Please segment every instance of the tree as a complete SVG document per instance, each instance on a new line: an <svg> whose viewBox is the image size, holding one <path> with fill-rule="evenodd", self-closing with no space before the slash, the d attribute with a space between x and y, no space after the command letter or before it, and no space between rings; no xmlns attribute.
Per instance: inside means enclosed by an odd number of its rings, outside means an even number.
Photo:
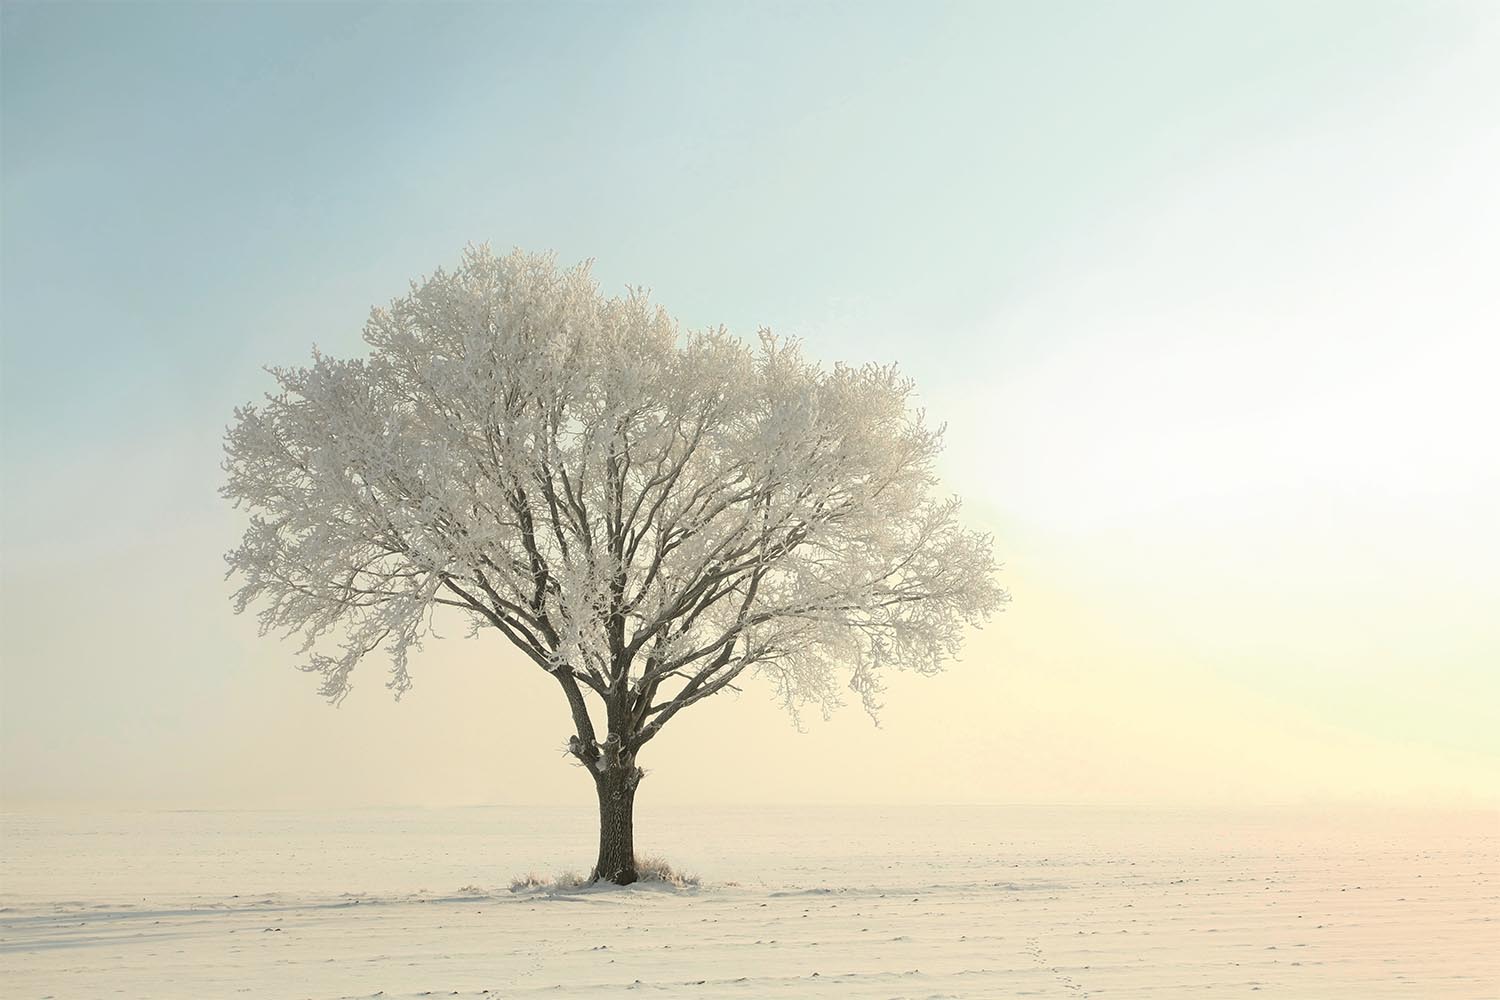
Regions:
<svg viewBox="0 0 1500 1000"><path fill-rule="evenodd" d="M680 712L734 685L751 668L769 681L788 711L840 704L839 679L875 714L885 666L935 673L958 650L966 627L979 624L1007 598L994 582L990 538L960 526L958 500L935 496L940 431L925 427L909 381L890 366L823 368L804 359L797 344L765 333L750 347L719 329L687 334L641 291L606 300L584 266L560 271L552 257L515 252L501 258L471 247L453 272L438 270L385 309L373 310L364 332L370 357L341 361L314 352L311 367L269 369L280 388L261 404L240 407L227 433L224 495L250 512L241 544L227 555L237 612L258 604L261 631L300 636L323 695L337 704L348 692L355 665L382 646L392 658L389 686L398 698L409 686L408 659L441 608L467 615L475 633L493 628L560 686L572 719L568 750L591 775L599 798L600 842L593 878L627 884L635 879L632 824L641 750ZM338 653L317 652L333 633Z"/></svg>

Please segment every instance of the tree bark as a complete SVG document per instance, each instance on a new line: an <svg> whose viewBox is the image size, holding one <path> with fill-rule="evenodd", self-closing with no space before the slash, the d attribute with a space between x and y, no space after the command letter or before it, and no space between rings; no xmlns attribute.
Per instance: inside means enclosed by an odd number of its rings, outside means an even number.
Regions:
<svg viewBox="0 0 1500 1000"><path fill-rule="evenodd" d="M609 767L595 774L595 782L599 800L600 828L599 853L590 881L606 881L621 885L629 885L637 880L633 838L633 805L640 771L632 765Z"/></svg>

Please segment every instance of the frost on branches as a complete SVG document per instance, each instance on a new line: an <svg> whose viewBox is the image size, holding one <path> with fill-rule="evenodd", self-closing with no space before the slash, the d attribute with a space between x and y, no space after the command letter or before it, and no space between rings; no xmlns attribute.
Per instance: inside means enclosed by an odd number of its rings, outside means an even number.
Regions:
<svg viewBox="0 0 1500 1000"><path fill-rule="evenodd" d="M1007 598L994 582L989 538L960 526L957 501L939 495L933 468L941 438L911 406L912 384L891 367L820 367L768 332L748 346L720 329L686 334L641 292L606 300L584 266L563 271L546 255L495 255L472 247L454 272L439 271L368 320L366 359L338 360L315 353L311 367L271 369L280 389L259 405L240 408L227 435L224 494L250 513L243 541L226 559L241 581L235 607L257 606L262 631L299 635L326 697L341 700L361 659L384 649L397 696L409 687L408 658L444 605L468 617L476 630L495 629L561 686L576 729L568 746L614 803L631 797L640 775L634 756L677 712L734 684L751 668L771 682L785 707L831 709L847 686L875 713L884 667L934 672L957 651L966 626L977 625ZM612 871L602 850L596 877L628 882L633 870Z"/></svg>

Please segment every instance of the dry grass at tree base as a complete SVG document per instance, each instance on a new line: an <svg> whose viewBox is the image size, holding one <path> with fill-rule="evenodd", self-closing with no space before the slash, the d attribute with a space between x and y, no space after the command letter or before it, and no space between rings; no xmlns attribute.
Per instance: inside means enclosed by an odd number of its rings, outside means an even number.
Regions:
<svg viewBox="0 0 1500 1000"><path fill-rule="evenodd" d="M637 882L662 884L676 888L697 888L702 883L698 876L677 871L664 859L657 855L636 859ZM512 880L510 888L513 893L540 891L563 891L581 889L597 883L591 883L587 877L576 871L570 870L554 876L544 876L528 873Z"/></svg>
<svg viewBox="0 0 1500 1000"><path fill-rule="evenodd" d="M636 858L636 865L638 880L644 882L655 882L667 884L677 888L700 887L700 878L695 875L677 871L663 858L654 855L644 858Z"/></svg>

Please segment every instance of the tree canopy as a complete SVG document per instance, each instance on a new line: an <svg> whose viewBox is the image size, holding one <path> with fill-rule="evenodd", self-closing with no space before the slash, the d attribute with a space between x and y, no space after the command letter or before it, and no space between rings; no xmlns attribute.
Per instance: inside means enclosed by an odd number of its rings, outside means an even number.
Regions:
<svg viewBox="0 0 1500 1000"><path fill-rule="evenodd" d="M298 635L325 697L342 700L357 664L379 648L390 654L389 686L398 696L410 687L409 654L428 633L439 608L457 609L480 631L493 628L562 686L576 729L570 748L590 766L632 755L681 710L730 687L751 669L768 680L787 709L832 709L847 688L874 714L886 667L933 673L957 652L967 627L979 624L1007 598L995 581L990 539L960 524L958 500L940 494L934 468L942 437L913 405L913 384L892 366L821 366L804 357L798 343L763 332L749 345L719 328L687 333L641 291L605 298L585 265L562 270L550 255L469 249L455 270L439 270L367 320L368 357L342 360L315 353L310 366L271 369L279 388L259 404L240 407L227 434L224 494L249 510L242 544L227 555L238 611L256 605L262 631Z"/></svg>

